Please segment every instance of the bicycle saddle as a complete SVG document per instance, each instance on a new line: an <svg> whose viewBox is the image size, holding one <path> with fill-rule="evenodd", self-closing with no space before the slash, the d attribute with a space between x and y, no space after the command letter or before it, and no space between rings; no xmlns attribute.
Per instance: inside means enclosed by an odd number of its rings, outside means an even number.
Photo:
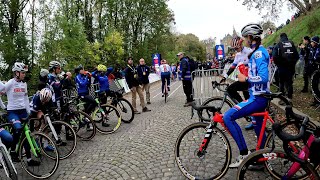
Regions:
<svg viewBox="0 0 320 180"><path fill-rule="evenodd" d="M280 97L282 95L284 95L280 92L276 93L269 93L261 94L259 95L269 99L272 99Z"/></svg>

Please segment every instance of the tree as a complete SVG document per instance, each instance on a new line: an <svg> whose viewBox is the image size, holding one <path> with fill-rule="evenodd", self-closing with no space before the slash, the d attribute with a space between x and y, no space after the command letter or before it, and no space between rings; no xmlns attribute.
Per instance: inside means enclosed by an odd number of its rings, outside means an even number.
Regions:
<svg viewBox="0 0 320 180"><path fill-rule="evenodd" d="M264 12L268 12L263 15L264 18L268 18L270 19L274 18L278 18L282 8L285 3L286 3L290 6L288 7L293 7L297 8L300 12L306 14L319 4L320 4L320 1L316 0L267 0L262 1L260 0L241 0L243 5L247 6L249 10L250 9L253 8L258 9L261 14L262 10Z"/></svg>

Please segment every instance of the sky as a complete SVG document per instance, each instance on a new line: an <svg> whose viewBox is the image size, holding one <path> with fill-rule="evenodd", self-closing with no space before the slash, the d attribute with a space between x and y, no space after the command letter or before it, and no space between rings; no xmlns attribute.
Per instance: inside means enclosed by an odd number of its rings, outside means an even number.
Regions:
<svg viewBox="0 0 320 180"><path fill-rule="evenodd" d="M258 10L253 10L249 11L246 6L242 6L242 1L232 0L169 0L168 5L170 9L174 11L176 24L175 26L175 30L180 33L186 34L187 33L192 33L199 37L201 41L210 37L217 37L217 43L228 33L232 34L234 25L237 32L240 32L243 26L251 22L257 22L262 21L262 17L258 15ZM273 22L278 26L283 23L285 23L287 19L291 19L291 15L295 13L289 12L285 6L284 7L279 19L280 20Z"/></svg>

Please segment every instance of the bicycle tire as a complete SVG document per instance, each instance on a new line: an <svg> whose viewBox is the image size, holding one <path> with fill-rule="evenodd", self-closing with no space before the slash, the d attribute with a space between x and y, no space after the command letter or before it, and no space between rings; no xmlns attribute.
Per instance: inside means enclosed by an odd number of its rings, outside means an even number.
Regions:
<svg viewBox="0 0 320 180"><path fill-rule="evenodd" d="M241 180L245 179L244 177L247 171L249 166L255 164L257 160L263 156L263 157L268 158L269 161L272 161L277 159L282 158L286 159L286 161L283 160L280 162L284 164L282 165L281 163L281 168L276 168L279 170L284 170L284 173L288 172L286 171L288 170L283 167L289 164L289 169L291 165L287 162L292 162L283 150L276 149L272 151L270 150L272 149L262 149L252 153L242 161L242 162L238 168L237 173L237 180ZM274 168L270 168L270 162L264 161L263 165L267 170L268 171L263 171L269 173L266 175L271 175L273 180L274 179L281 180L285 174L281 175L278 173L274 171ZM317 178L319 177L317 173L312 166L309 163L302 167L311 172L313 176ZM263 175L261 170L260 172L256 171L250 171L250 175L256 172L261 173L258 175L254 175L246 179L253 179L252 177L256 178L257 179L268 179L265 177L258 177ZM297 177L293 177L289 179L297 180L301 178Z"/></svg>
<svg viewBox="0 0 320 180"><path fill-rule="evenodd" d="M194 129L200 128L206 132L206 129L208 125L207 123L198 122L190 125L184 129L182 130L177 139L175 146L175 160L180 170L183 174L186 177L190 179L219 179L223 177L227 172L228 169L231 162L232 154L231 147L229 141L226 136L220 129L216 127L212 127L213 129L213 134L215 134L218 136L217 140L222 140L221 146L222 150L225 150L226 157L221 168L217 168L219 163L211 160L209 162L213 164L213 169L211 170L217 171L217 174L212 176L213 177L206 178L202 178L198 177L187 169L181 160L180 147L180 146L187 149L189 148L184 145L181 145L181 142L185 136L189 132ZM195 147L193 147L197 150L195 152L199 149L199 145L201 144L204 137L205 133L201 133L201 141L197 143ZM214 151L211 152L217 152L218 145L217 141L214 141ZM213 154L214 158L218 158L222 155L220 150L219 155L219 156ZM209 143L213 141L212 137ZM210 170L210 174L214 173ZM192 161L194 159L188 158ZM190 150L188 153L190 156ZM209 148L205 149L208 150ZM201 158L203 157L198 157Z"/></svg>
<svg viewBox="0 0 320 180"><path fill-rule="evenodd" d="M223 97L212 97L203 102L201 106L213 106L209 104L213 102L216 101L222 101L218 103L219 105L220 106L220 105L223 101ZM223 110L228 110L232 108L234 105L229 99L225 99L224 105L225 104L227 104L228 107ZM201 111L197 111L198 115L198 117L203 117L203 110ZM218 107L220 108L216 108L219 109L219 113L223 114L226 113L221 111L221 109L224 107ZM200 118L200 122L210 122L208 121ZM208 119L211 119L209 116Z"/></svg>
<svg viewBox="0 0 320 180"><path fill-rule="evenodd" d="M90 115L82 111L72 111L70 119L68 121L69 123L73 128L79 138L86 141L93 139L96 134L96 128L95 123ZM83 133L80 133L80 129L86 131L84 132L89 132L87 136L83 135ZM73 120L72 122L71 118L75 118L73 117L77 116L76 120ZM92 129L88 130L84 128L89 128L87 127L92 127Z"/></svg>
<svg viewBox="0 0 320 180"><path fill-rule="evenodd" d="M298 122L294 120L288 120L281 123L282 130L285 130L283 129L287 128L286 132L290 134L295 135L297 135L300 131L300 127L299 122ZM273 134L271 133L269 133L266 139L266 143L265 144L264 149L271 148L273 140ZM275 141L275 147L279 149L280 147L282 151L283 149L283 141L276 137L275 135L275 138L277 138ZM308 123L308 128L316 129L317 127L315 124L310 121ZM304 174L297 178L300 180L304 180L308 178L307 174ZM305 145L303 141L298 141L300 142L295 143L295 145L297 144L301 146L300 144ZM299 150L300 149L303 147L298 147L296 146ZM318 164L316 168L319 168L320 166ZM288 130L292 131L289 133Z"/></svg>
<svg viewBox="0 0 320 180"><path fill-rule="evenodd" d="M5 164L3 168L6 168L9 176L12 180L16 180L18 179L17 172L11 160L10 159L6 150L3 146L0 146L0 150L2 154L3 159Z"/></svg>
<svg viewBox="0 0 320 180"><path fill-rule="evenodd" d="M72 146L71 146L70 150L67 150L64 154L60 147L64 147L57 144L58 149L59 153L59 156L60 160L63 160L69 157L75 151L77 144L77 137L76 133L70 124L67 123L63 121L53 121L52 124L54 127L57 126L64 126L65 128L66 133L65 136L65 141L67 141L69 145L70 140L67 140L67 132L71 133L68 135L70 135L69 137L73 138ZM50 131L51 131L50 127L48 124L43 128L42 132L44 133ZM66 129L67 127L68 129L68 130Z"/></svg>
<svg viewBox="0 0 320 180"><path fill-rule="evenodd" d="M54 157L48 155L44 150L45 148L42 146L39 147L39 150L41 151L37 151L38 155L38 156L42 156L42 153L45 153L43 154L56 162L53 164L53 168L48 172L41 174L36 174L30 171L28 167L29 166L25 164L23 160L23 149L25 141L28 145L28 141L26 137L24 137L19 145L19 157L21 161L21 165L24 170L31 176L37 179L46 179L50 177L57 171L59 164L59 153L56 147L57 147L55 143L50 137L45 134L41 132L34 132L30 134L31 135L29 136L35 140L38 138L34 138L37 136L42 136L42 138L40 138L40 142L39 143L39 138L37 143L39 144L43 144L43 138L46 138L47 142L54 146L54 150L53 151L55 155ZM46 166L42 164L41 167L48 167L48 165ZM51 164L53 163L48 163Z"/></svg>
<svg viewBox="0 0 320 180"><path fill-rule="evenodd" d="M320 70L316 70L313 74L311 78L311 87L312 93L315 98L319 103L320 101Z"/></svg>
<svg viewBox="0 0 320 180"><path fill-rule="evenodd" d="M132 105L127 99L123 98L118 98L116 104L111 104L114 106L119 109L121 116L121 118L122 122L127 123L131 123L134 119L134 110ZM128 116L127 118L126 116L125 118L124 113L129 115ZM128 104L127 105L125 108L124 104ZM128 110L132 112L126 113L129 111Z"/></svg>
<svg viewBox="0 0 320 180"><path fill-rule="evenodd" d="M112 123L112 126L106 127L108 128L104 129L102 123L104 119L103 120L103 116L99 110L99 108L96 108L94 112L92 114L92 119L94 120L97 131L103 134L109 134L113 133L117 130L118 130L120 126L122 121L121 119L121 115L118 109L115 107L111 105L107 104L102 104L101 107L105 113L109 115L111 111L114 112L115 112L116 123ZM107 121L110 122L110 121L111 120ZM101 122L101 127L100 125ZM100 116L99 114L100 112ZM110 123L108 124L110 125Z"/></svg>

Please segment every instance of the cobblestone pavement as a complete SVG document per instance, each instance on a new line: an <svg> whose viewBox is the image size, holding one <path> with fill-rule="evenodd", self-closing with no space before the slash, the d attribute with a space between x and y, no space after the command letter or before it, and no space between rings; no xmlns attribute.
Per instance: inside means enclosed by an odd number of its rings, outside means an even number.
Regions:
<svg viewBox="0 0 320 180"><path fill-rule="evenodd" d="M126 124L122 123L121 126L116 133L108 135L97 134L93 140L86 142L79 142L76 150L68 159L61 161L58 170L50 179L124 179L186 179L175 164L174 157L174 148L175 142L181 130L192 123L197 122L197 118L190 119L191 109L183 106L185 99L181 81L172 82L170 95L166 104L160 93L160 83L153 84L151 88L151 105L147 106L153 111L137 115L131 124ZM250 148L254 148L255 143L253 132L244 132L247 142L251 145ZM19 173L20 179L27 180L31 178L16 164ZM228 137L232 145L233 153L233 161L238 154L238 150L232 138ZM223 179L234 179L236 170L230 169ZM242 127L246 124L246 120L239 120ZM2 172L0 178L5 179Z"/></svg>

